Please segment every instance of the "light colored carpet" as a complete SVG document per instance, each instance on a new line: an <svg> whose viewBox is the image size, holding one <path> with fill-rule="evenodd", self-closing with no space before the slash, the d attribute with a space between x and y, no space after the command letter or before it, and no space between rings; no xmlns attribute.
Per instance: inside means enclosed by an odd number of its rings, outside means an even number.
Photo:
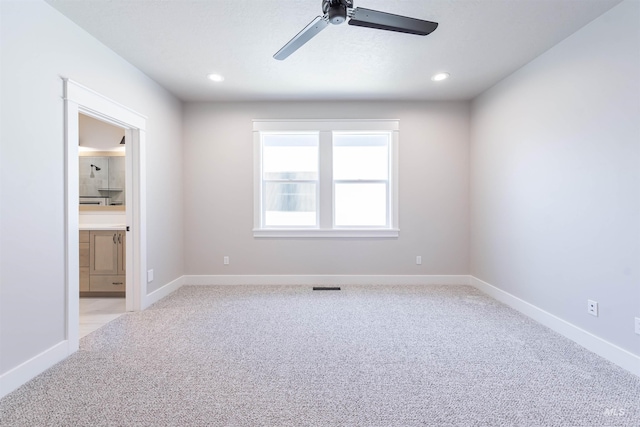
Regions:
<svg viewBox="0 0 640 427"><path fill-rule="evenodd" d="M340 291L312 291L310 286L250 286L204 287L186 286L144 312L126 314L81 340L81 350L0 401L0 426L450 426L640 426L640 379L468 286L346 286Z"/></svg>

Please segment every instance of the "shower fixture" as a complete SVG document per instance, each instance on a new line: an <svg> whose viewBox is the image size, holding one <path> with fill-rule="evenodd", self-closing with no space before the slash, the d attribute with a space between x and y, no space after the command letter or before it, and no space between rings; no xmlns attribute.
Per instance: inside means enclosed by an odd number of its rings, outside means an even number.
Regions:
<svg viewBox="0 0 640 427"><path fill-rule="evenodd" d="M90 178L94 178L95 177L94 172L94 168L96 172L101 170L101 168L93 164L90 165L91 169Z"/></svg>

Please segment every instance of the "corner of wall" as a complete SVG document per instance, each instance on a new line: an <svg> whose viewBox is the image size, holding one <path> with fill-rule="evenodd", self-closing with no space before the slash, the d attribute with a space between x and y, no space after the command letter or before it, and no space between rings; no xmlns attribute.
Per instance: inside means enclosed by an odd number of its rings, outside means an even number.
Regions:
<svg viewBox="0 0 640 427"><path fill-rule="evenodd" d="M144 310L177 290L182 287L185 282L185 276L181 276L169 283L164 285L156 290L146 295L143 299L142 310Z"/></svg>
<svg viewBox="0 0 640 427"><path fill-rule="evenodd" d="M587 349L615 364L640 377L640 357L620 347L550 313L534 305L496 287L471 275L470 284L491 297L505 304Z"/></svg>

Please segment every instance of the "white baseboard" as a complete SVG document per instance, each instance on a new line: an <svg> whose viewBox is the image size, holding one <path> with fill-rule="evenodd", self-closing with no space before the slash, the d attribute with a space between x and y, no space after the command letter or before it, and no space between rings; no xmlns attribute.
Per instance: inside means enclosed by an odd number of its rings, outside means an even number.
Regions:
<svg viewBox="0 0 640 427"><path fill-rule="evenodd" d="M469 275L185 275L183 284L188 285L366 285L370 284L379 285L432 285L436 284L449 285L469 285Z"/></svg>
<svg viewBox="0 0 640 427"><path fill-rule="evenodd" d="M500 301L569 339L604 358L640 377L640 357L568 322L544 310L473 276L470 276L470 284L495 299Z"/></svg>
<svg viewBox="0 0 640 427"><path fill-rule="evenodd" d="M186 276L180 276L180 277L171 282L148 294L143 298L142 310L143 310L155 303L159 301L180 288L185 283L184 280Z"/></svg>
<svg viewBox="0 0 640 427"><path fill-rule="evenodd" d="M64 359L70 354L69 349L69 344L66 340L61 342L46 350L0 376L0 398L4 397L38 375Z"/></svg>

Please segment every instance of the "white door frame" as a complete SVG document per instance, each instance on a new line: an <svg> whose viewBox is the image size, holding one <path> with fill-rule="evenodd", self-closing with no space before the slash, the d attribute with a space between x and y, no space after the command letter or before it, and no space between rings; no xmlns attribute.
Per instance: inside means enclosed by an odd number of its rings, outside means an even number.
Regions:
<svg viewBox="0 0 640 427"><path fill-rule="evenodd" d="M66 173L65 177L66 183L65 201L66 211L66 238L65 245L66 267L66 336L69 346L69 355L79 349L79 215L78 202L79 198L78 129L78 114L81 113L126 129L125 136L127 142L126 165L126 225L130 231L126 233L126 265L126 311L138 311L146 308L146 160L145 141L146 117L72 80L63 78L64 90L65 118Z"/></svg>

